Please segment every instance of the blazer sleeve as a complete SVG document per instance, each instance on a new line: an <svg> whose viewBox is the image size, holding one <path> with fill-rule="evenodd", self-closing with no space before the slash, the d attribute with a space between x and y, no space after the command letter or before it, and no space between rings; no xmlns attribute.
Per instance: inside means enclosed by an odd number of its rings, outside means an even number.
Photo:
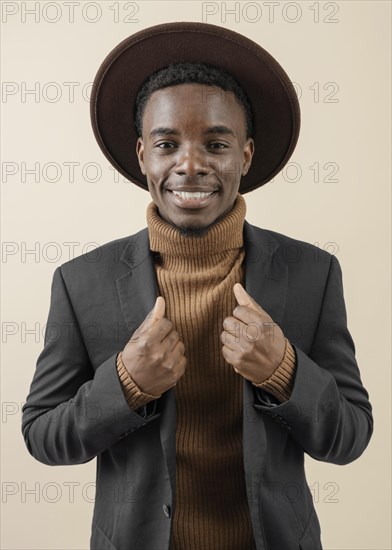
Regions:
<svg viewBox="0 0 392 550"><path fill-rule="evenodd" d="M362 384L359 370L355 356L355 346L347 326L347 317L344 299L341 267L336 257L331 255L328 277L325 288L316 333L308 356L299 347L293 344L296 357L296 369L293 387L289 399L282 403L257 388L256 393L256 400L253 407L271 416L291 435L307 454L318 460L342 465L352 462L360 456L368 445L373 432L373 415L368 393Z"/></svg>
<svg viewBox="0 0 392 550"><path fill-rule="evenodd" d="M22 409L22 433L29 452L40 462L51 465L62 465L83 463L90 460L113 445L131 432L141 427L160 415L154 414L156 401L132 410L126 400L116 366L117 352L106 359L94 372L83 340L82 333L74 312L61 271L61 266L54 271L51 292L51 300L44 340L44 347L38 358L35 372L26 401Z"/></svg>

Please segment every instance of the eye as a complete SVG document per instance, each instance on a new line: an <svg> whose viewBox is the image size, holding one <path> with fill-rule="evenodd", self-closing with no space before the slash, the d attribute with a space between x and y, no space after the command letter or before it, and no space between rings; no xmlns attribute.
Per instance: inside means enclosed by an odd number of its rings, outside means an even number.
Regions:
<svg viewBox="0 0 392 550"><path fill-rule="evenodd" d="M209 144L209 147L213 149L222 149L227 147L228 146L220 142L213 142Z"/></svg>
<svg viewBox="0 0 392 550"><path fill-rule="evenodd" d="M175 144L172 142L162 142L156 145L157 148L165 149L169 149L175 147Z"/></svg>

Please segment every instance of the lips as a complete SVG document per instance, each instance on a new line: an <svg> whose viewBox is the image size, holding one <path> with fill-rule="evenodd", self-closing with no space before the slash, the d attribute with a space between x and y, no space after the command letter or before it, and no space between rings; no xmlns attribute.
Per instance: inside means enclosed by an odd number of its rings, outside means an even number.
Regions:
<svg viewBox="0 0 392 550"><path fill-rule="evenodd" d="M214 191L208 192L192 191L179 191L175 190L171 192L176 196L187 199L199 199L204 198L214 193L212 192Z"/></svg>
<svg viewBox="0 0 392 550"><path fill-rule="evenodd" d="M200 208L205 206L213 200L215 199L215 195L218 194L216 190L204 190L198 189L188 189L184 190L174 189L169 189L170 193L170 197L175 205L181 208L194 209ZM194 197L183 195L176 194L181 192L182 193L207 193L209 194L201 197Z"/></svg>
<svg viewBox="0 0 392 550"><path fill-rule="evenodd" d="M218 191L217 187L212 189L210 188L205 188L201 187L197 188L196 187L194 188L169 188L168 191L186 192L193 193L199 192L204 193L212 193Z"/></svg>

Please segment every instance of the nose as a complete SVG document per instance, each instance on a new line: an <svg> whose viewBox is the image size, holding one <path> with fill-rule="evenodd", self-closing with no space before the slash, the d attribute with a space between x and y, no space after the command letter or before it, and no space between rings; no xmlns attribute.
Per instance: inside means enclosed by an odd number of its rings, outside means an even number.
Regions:
<svg viewBox="0 0 392 550"><path fill-rule="evenodd" d="M199 175L207 175L209 171L206 161L205 156L202 151L198 147L190 145L190 146L179 149L178 157L175 169L176 175L189 176L193 177Z"/></svg>

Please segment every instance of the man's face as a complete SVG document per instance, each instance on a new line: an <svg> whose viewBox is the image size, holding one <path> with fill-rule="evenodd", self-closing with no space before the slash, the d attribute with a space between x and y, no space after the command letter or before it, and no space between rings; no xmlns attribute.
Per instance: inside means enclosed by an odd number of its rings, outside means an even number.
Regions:
<svg viewBox="0 0 392 550"><path fill-rule="evenodd" d="M246 174L250 166L254 148L253 139L246 139L246 124L243 109L232 92L228 92L216 87L193 83L173 86L156 91L150 96L144 111L142 136L137 143L137 153L142 174L146 175L149 191L161 217L179 229L183 235L199 236L205 233L210 225L216 222L232 209L238 192L241 176ZM191 193L195 192L212 193L201 198L175 195L180 191Z"/></svg>

